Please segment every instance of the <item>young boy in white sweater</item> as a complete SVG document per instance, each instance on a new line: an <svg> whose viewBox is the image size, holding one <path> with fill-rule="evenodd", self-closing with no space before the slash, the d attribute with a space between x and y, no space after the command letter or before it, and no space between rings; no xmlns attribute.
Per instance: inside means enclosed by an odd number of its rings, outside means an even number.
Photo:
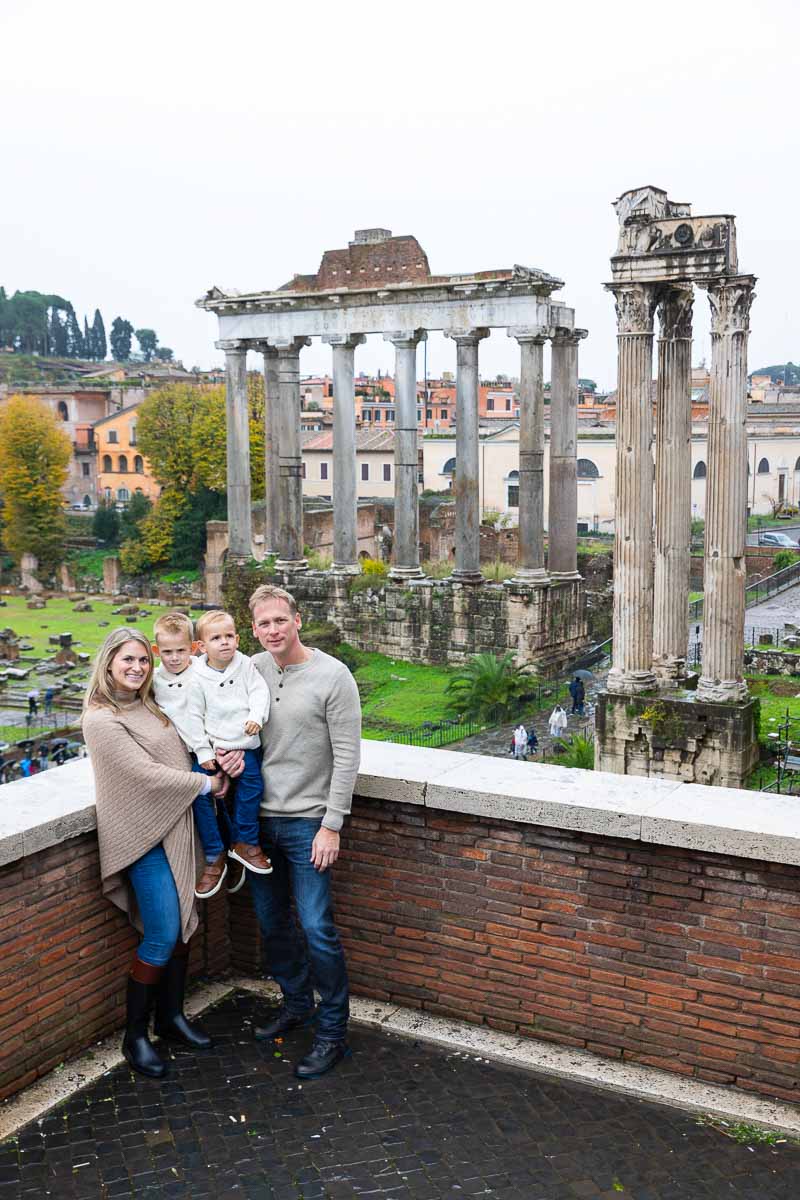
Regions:
<svg viewBox="0 0 800 1200"><path fill-rule="evenodd" d="M214 756L216 749L238 749L244 751L244 770L237 778L230 822L231 830L228 856L257 874L271 874L272 865L259 846L259 815L263 792L260 731L269 716L270 696L266 683L249 658L238 651L239 640L232 617L224 611L214 610L203 614L196 624L196 634L202 654L194 660L192 684L189 689L184 727L179 731L204 772L215 770L217 766ZM195 819L211 873L224 875L225 853L210 798L202 795L195 803ZM195 893L203 899L202 878Z"/></svg>

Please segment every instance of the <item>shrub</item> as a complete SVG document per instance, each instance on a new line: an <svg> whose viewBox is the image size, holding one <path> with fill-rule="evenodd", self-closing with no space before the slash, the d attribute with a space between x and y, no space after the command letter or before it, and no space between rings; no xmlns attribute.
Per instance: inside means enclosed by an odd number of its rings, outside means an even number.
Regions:
<svg viewBox="0 0 800 1200"><path fill-rule="evenodd" d="M361 561L361 566L362 574L366 576L379 577L386 577L388 574L388 564L382 560L371 558L366 558Z"/></svg>
<svg viewBox="0 0 800 1200"><path fill-rule="evenodd" d="M773 570L778 571L795 564L800 561L800 555L789 549L784 549L775 554L772 561Z"/></svg>
<svg viewBox="0 0 800 1200"><path fill-rule="evenodd" d="M537 682L536 678L524 673L515 664L513 655L509 651L501 659L490 653L483 653L472 656L463 667L452 676L444 692L449 697L447 708L450 713L468 718L482 720L498 712L505 713L514 708L521 697L531 693Z"/></svg>
<svg viewBox="0 0 800 1200"><path fill-rule="evenodd" d="M568 740L561 740L555 744L561 749L558 761L560 765L571 767L576 769L589 770L594 770L594 743L593 738L578 734L573 736Z"/></svg>

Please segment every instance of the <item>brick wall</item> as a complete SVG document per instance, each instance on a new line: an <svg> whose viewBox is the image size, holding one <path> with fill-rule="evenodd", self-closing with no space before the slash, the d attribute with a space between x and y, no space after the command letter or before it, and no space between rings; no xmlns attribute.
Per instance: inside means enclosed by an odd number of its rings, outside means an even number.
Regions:
<svg viewBox="0 0 800 1200"><path fill-rule="evenodd" d="M351 981L357 993L696 1077L795 1101L800 1100L800 868L491 820L378 801L357 801L336 878L337 919L345 937Z"/></svg>
<svg viewBox="0 0 800 1200"><path fill-rule="evenodd" d="M120 1029L124 1020L125 976L138 938L122 914L101 895L96 834L89 832L0 868L0 1101L96 1041ZM192 943L191 974L220 972L230 964L225 906L205 906L202 923Z"/></svg>

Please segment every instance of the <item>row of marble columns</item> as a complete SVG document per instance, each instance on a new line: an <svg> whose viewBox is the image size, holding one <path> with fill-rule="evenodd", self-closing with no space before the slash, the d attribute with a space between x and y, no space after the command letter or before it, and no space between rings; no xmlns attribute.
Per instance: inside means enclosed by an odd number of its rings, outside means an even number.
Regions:
<svg viewBox="0 0 800 1200"><path fill-rule="evenodd" d="M613 663L608 682L609 691L632 695L660 686L674 689L686 674L691 528L691 350L693 290L690 284L609 284L615 297L618 326L618 372ZM754 281L752 275L717 279L706 285L711 308L712 365L710 374L702 669L696 695L703 700L730 703L747 698L743 680L747 469L746 434L747 376L747 342ZM653 318L657 307L660 320L654 462L651 385L653 345Z"/></svg>
<svg viewBox="0 0 800 1200"><path fill-rule="evenodd" d="M535 586L577 578L577 442L578 346L585 330L524 328L507 331L520 345L520 383L519 542L517 582ZM276 555L279 570L302 571L307 565L303 555L300 352L311 340L300 336L285 342L242 340L217 342L226 354L229 557L243 560L252 554L249 427L246 363L248 349L263 354L265 400L266 550ZM479 343L490 331L484 328L447 331L456 344L456 467L454 489L456 516L454 582L482 584L480 568L479 391ZM395 506L393 578L422 578L419 556L419 534L416 351L427 335L422 329L383 334L395 347ZM358 573L354 355L365 335L322 338L333 348L333 501L334 537L333 570L341 574ZM543 349L551 339L549 553L547 570L544 551L544 411Z"/></svg>

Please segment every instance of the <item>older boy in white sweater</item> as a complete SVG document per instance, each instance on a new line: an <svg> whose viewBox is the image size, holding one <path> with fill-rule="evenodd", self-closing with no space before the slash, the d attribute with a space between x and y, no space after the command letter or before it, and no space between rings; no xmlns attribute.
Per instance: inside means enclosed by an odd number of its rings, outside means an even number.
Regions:
<svg viewBox="0 0 800 1200"><path fill-rule="evenodd" d="M268 717L270 704L269 689L249 657L238 652L239 641L232 616L219 609L202 614L196 625L196 634L202 654L195 662L187 706L187 743L204 771L216 768L214 755L217 749L244 751L245 769L236 779L231 823L231 844L228 856L258 874L271 874L272 864L259 846L259 812L263 794L260 732ZM204 835L198 821L201 839Z"/></svg>

